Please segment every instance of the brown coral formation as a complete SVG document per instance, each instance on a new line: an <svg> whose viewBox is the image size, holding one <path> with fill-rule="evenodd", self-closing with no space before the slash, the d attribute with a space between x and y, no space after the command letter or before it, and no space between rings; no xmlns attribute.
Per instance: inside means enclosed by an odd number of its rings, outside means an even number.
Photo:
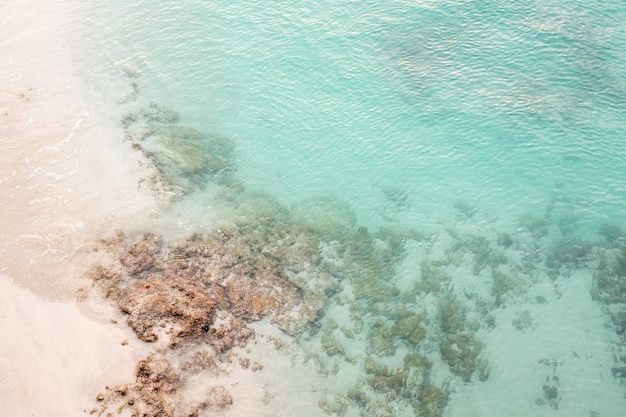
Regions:
<svg viewBox="0 0 626 417"><path fill-rule="evenodd" d="M128 286L124 287L118 300L118 304L121 311L128 315L127 322L140 339L147 342L154 342L159 338L154 328L166 326L169 330L171 343L175 345L181 338L194 337L200 337L207 333L214 319L214 310L223 296L223 289L215 285L198 285L182 278L174 278L162 279L158 276L152 276L145 279L135 281Z"/></svg>
<svg viewBox="0 0 626 417"><path fill-rule="evenodd" d="M97 413L99 417L111 406L118 405L117 412L120 413L124 410L129 410L131 417L175 417L175 395L180 387L180 379L167 360L150 357L138 362L135 371L135 382L109 388L97 395L97 400L100 408L92 410L92 414Z"/></svg>
<svg viewBox="0 0 626 417"><path fill-rule="evenodd" d="M146 234L142 240L133 244L129 249L127 254L120 259L120 263L125 267L129 274L138 274L151 268L155 261L158 252L161 248L163 241L162 237L151 234Z"/></svg>
<svg viewBox="0 0 626 417"><path fill-rule="evenodd" d="M98 247L112 254L114 259L108 267L98 266L91 271L90 276L104 297L111 299L126 316L127 323L141 341L150 343L163 340L170 349L177 349L184 355L193 345L206 344L213 348L211 355L223 355L235 347L244 347L255 334L245 323L269 317L280 327L293 334L303 331L309 323L316 319L320 309L324 307L325 287L307 287L300 273L316 262L317 253L302 236L294 236L285 228L268 228L267 233L251 235L244 227L234 226L205 237L195 235L186 240L164 245L162 237L149 233L133 243L120 232L113 238L99 242ZM157 359L151 357L138 363L135 383L107 389L98 396L101 414L115 404L121 409L128 408L133 416L175 416L177 391L185 382L186 375L177 373L162 355ZM196 406L189 415L204 415L203 409L220 409L232 403L232 396L222 387L215 387L204 402ZM263 365L255 363L250 371L261 369ZM311 244L318 245L317 239L308 239ZM281 262L288 256L290 262Z"/></svg>
<svg viewBox="0 0 626 417"><path fill-rule="evenodd" d="M108 388L97 396L98 407L91 411L91 414L103 415L110 408L115 407L118 414L125 411L132 417L176 417L184 415L179 411L181 402L180 393L185 381L174 369L171 363L165 359L158 359L151 356L146 359L139 361L135 370L135 382ZM207 388L202 400L187 406L184 413L185 417L197 417L203 415L203 410L221 410L233 404L232 396L224 386L216 385Z"/></svg>
<svg viewBox="0 0 626 417"><path fill-rule="evenodd" d="M156 329L165 328L173 346L185 339L213 339L218 351L228 350L222 339L229 338L237 345L251 335L249 331L244 331L245 322L258 320L272 315L280 327L300 332L308 321L315 319L323 303L315 301L314 293L304 288L304 283L289 277L279 255L310 261L312 256L311 248L304 248L304 255L296 256L295 248L289 249L290 242L283 229L278 231L283 238L276 248L270 247L271 234L264 234L263 240L252 242L237 226L205 238L193 236L188 240L162 247L162 238L147 233L142 239L129 245L121 240L118 268L96 267L90 275L105 295L115 301L122 312L127 315L127 322L140 339L152 343L160 338ZM217 310L231 316L229 328L212 329ZM291 313L309 311L308 315ZM106 249L116 252L109 244Z"/></svg>

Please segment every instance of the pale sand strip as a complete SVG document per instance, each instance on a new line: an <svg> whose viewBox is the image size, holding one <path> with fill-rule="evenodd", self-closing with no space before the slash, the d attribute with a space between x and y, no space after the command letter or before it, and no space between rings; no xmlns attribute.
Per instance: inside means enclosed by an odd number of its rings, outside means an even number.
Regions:
<svg viewBox="0 0 626 417"><path fill-rule="evenodd" d="M89 415L83 412L106 383L118 383L131 379L135 360L131 346L122 346L121 340L132 337L110 324L97 323L85 317L74 304L47 301L14 285L11 281L48 299L73 300L75 289L86 283L81 278L88 263L90 242L97 236L110 234L114 228L136 223L155 210L150 194L137 188L140 172L127 144L110 136L99 121L97 112L82 100L79 82L74 78L63 34L65 1L5 0L0 3L0 390L0 415L15 417L68 417Z"/></svg>

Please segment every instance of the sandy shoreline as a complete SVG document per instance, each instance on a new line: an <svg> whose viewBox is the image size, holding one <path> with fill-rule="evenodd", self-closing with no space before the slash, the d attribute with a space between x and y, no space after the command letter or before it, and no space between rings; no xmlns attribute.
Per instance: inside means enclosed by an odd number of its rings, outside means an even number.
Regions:
<svg viewBox="0 0 626 417"><path fill-rule="evenodd" d="M146 192L137 188L138 170L129 150L120 152L113 141L108 141L96 115L82 99L79 82L74 78L63 32L65 2L43 2L28 0L7 0L0 5L0 197L0 336L0 401L3 416L72 416L85 415L84 411L103 382L119 382L118 378L128 379L134 365L133 348L120 343L130 335L109 323L98 323L84 316L73 302L75 292L82 284L90 242L96 236L153 209L153 201Z"/></svg>
<svg viewBox="0 0 626 417"><path fill-rule="evenodd" d="M62 30L68 19L64 14L64 4L43 5L33 1L9 1L0 7L4 19L0 26L2 61L0 68L0 134L2 138L0 146L0 210L3 220L0 248L1 272L9 276L21 286L33 290L43 297L70 300L77 287L74 282L84 272L80 260L94 236L111 233L114 228L130 224L137 216L148 217L154 208L154 203L148 191L138 189L137 182L141 175L134 156L126 144L121 143L122 132L108 132L98 113L82 98L80 81L73 74L72 63Z"/></svg>

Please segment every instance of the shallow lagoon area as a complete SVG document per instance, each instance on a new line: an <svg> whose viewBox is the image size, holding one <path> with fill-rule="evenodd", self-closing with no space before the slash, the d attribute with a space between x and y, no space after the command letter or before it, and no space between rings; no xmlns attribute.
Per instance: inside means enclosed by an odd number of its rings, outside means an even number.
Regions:
<svg viewBox="0 0 626 417"><path fill-rule="evenodd" d="M550 416L558 413L576 416L620 416L626 407L626 252L624 138L626 132L625 11L621 2L556 2L537 4L478 2L208 2L86 2L68 7L73 29L66 37L87 102L96 103L112 142L131 150L143 172L137 186L158 201L158 210L137 217L131 226L99 227L88 252L98 258L84 273L91 281L79 292L81 301L112 306L118 326L133 332L127 341L140 352L130 379L100 388L89 411L96 415L233 416L247 415L360 416Z"/></svg>

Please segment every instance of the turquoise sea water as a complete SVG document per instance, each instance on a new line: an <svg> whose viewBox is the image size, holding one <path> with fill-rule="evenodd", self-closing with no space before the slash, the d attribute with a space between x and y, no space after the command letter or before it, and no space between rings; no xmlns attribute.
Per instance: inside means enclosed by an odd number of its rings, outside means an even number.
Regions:
<svg viewBox="0 0 626 417"><path fill-rule="evenodd" d="M497 212L540 210L557 197L586 203L572 206L578 221L596 223L600 219L613 219L624 214L623 149L625 95L624 12L621 3L557 2L361 2L138 2L130 4L111 2L90 6L84 16L88 27L90 64L104 71L125 68L142 74L141 89L157 101L179 111L188 124L234 137L237 144L240 175L248 185L274 192L287 199L319 191L345 195L366 223L380 223L374 209L381 192L375 185L404 188L413 209L440 212L459 198ZM92 82L111 82L97 78L97 69Z"/></svg>
<svg viewBox="0 0 626 417"><path fill-rule="evenodd" d="M87 1L76 7L74 48L76 65L93 95L120 105L116 119L132 104L154 102L178 112L184 125L230 138L235 145L236 176L248 190L266 191L287 205L319 195L330 196L348 204L357 217L357 224L375 232L381 225L425 231L438 238L475 233L493 244L508 232L520 259L535 261L532 277L550 276L549 285L568 287L553 276L566 270L549 263L555 248L594 245L594 250L618 255L625 236L626 182L626 5L621 1L316 1ZM587 254L562 256L584 272L581 297L588 297L595 278ZM615 367L620 366L623 337L614 315L606 314L608 326L618 326L613 339L601 350L615 352ZM623 398L611 398L602 417L624 406ZM557 412L529 398L531 413ZM592 415L601 405L582 405L577 415ZM625 304L604 300L596 303L618 312ZM447 413L458 415L467 405L452 401ZM478 283L492 279L481 268L473 271ZM426 256L415 250L414 264L437 253L436 246ZM399 287L411 285L406 265ZM539 386L535 394L549 402L549 392ZM603 378L612 379L610 368L603 370ZM616 378L611 383L623 389L623 380ZM460 260L455 269L466 272Z"/></svg>

